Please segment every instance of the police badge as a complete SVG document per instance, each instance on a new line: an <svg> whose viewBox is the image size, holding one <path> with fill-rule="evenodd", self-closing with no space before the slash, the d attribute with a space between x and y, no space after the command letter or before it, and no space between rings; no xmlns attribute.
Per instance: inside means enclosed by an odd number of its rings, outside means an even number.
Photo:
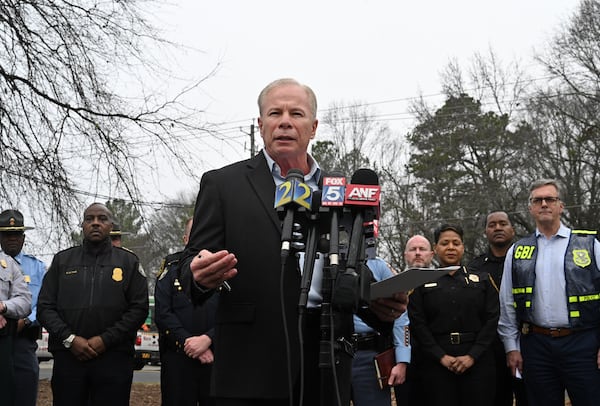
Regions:
<svg viewBox="0 0 600 406"><path fill-rule="evenodd" d="M116 267L116 268L113 269L112 278L113 280L117 282L121 282L123 279L123 272L121 268Z"/></svg>
<svg viewBox="0 0 600 406"><path fill-rule="evenodd" d="M576 265L583 268L589 266L591 263L591 258L588 251L584 249L580 249L578 250L573 250L573 260L575 264Z"/></svg>

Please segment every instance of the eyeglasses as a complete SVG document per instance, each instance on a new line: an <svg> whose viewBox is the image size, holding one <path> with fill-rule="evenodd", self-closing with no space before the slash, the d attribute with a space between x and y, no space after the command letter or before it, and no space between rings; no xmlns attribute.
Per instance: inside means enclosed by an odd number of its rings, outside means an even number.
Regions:
<svg viewBox="0 0 600 406"><path fill-rule="evenodd" d="M551 205L557 203L561 199L557 197L553 197L549 196L551 197L539 197L531 198L530 201L532 205L541 205L544 200L548 205Z"/></svg>

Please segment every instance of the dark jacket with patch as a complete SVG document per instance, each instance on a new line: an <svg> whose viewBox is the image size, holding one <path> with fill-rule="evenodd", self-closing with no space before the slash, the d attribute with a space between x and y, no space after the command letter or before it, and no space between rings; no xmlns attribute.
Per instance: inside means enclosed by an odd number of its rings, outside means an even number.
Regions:
<svg viewBox="0 0 600 406"><path fill-rule="evenodd" d="M38 319L49 333L49 351L66 350L62 343L71 333L86 338L100 335L108 352L113 350L133 353L136 333L146 318L148 311L148 290L146 278L140 269L138 257L130 251L112 246L110 239L98 245L93 245L86 242L81 246L72 247L56 254L49 269L44 278L38 301Z"/></svg>
<svg viewBox="0 0 600 406"><path fill-rule="evenodd" d="M499 305L498 294L487 273L472 273L463 267L452 275L444 275L435 282L426 284L415 289L410 296L408 307L413 346L423 356L430 360L437 362L446 354L454 356L463 355L471 355L476 362L484 352L489 350L496 335L496 329L499 316ZM448 341L451 333L468 334L471 338L461 345L453 345Z"/></svg>
<svg viewBox="0 0 600 406"><path fill-rule="evenodd" d="M217 301L217 296L213 295L201 305L194 306L189 293L185 291L181 283L179 261L183 253L183 251L167 256L159 273L155 286L155 322L159 330L161 351L167 350L182 351L187 338L204 334L214 339L214 332L215 316Z"/></svg>

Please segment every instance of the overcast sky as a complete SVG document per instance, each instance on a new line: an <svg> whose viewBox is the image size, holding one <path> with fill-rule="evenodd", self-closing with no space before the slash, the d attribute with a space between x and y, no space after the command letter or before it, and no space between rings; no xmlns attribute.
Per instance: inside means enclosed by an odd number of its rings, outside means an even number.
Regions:
<svg viewBox="0 0 600 406"><path fill-rule="evenodd" d="M420 94L433 95L440 93L440 72L453 57L466 66L476 52L485 53L492 47L502 61L519 60L523 67L533 66L532 58L535 50L542 50L550 39L553 32L573 14L578 4L577 0L507 0L503 1L473 0L368 1L360 0L306 0L293 2L278 0L230 0L208 1L177 0L156 12L157 23L168 38L199 50L178 54L176 71L182 78L203 76L219 64L219 68L194 96L191 103L207 111L206 120L221 123L226 142L218 142L205 152L197 170L203 172L249 156L248 137L239 130L241 126L247 132L252 121L257 115L256 98L260 90L272 80L283 77L292 77L312 87L316 92L320 110L328 107L333 101L360 101L371 103L384 114L395 114L395 119L389 124L400 131L411 124L411 118L407 113L407 100ZM171 181L158 186L162 192L176 186Z"/></svg>
<svg viewBox="0 0 600 406"><path fill-rule="evenodd" d="M256 98L261 89L275 78L292 77L312 87L316 92L320 109L326 109L333 101L370 103L382 113L395 115L389 126L401 133L413 122L407 111L407 100L422 95L440 94L440 73L451 58L457 58L465 67L475 52L484 53L492 47L502 61L519 60L524 67L532 66L533 51L543 49L555 31L574 13L579 2L575 0L426 0L414 1L392 0L305 0L292 2L281 0L221 0L215 1L171 0L148 11L154 14L154 22L168 39L194 49L172 53L175 74L181 79L196 78L206 75L218 64L218 70L186 101L206 111L207 121L218 123L225 141L213 142L197 161L198 174L247 157L249 137L239 129L247 130L257 114ZM163 201L185 190L197 191L198 183L180 176L176 178L165 171L147 182L147 201ZM179 82L164 85L174 92L183 85Z"/></svg>

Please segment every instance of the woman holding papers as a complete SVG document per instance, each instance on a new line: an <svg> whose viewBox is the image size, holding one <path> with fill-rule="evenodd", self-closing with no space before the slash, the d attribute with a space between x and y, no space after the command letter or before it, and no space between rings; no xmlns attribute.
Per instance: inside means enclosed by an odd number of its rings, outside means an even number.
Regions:
<svg viewBox="0 0 600 406"><path fill-rule="evenodd" d="M464 251L462 227L455 225L445 224L435 230L434 237L435 243L434 250L441 267L461 265L458 270L451 272L435 281L416 288L410 297L408 310L413 341L413 358L420 379L430 390L423 394L422 404L450 406L477 406L493 404L495 385L494 358L490 348L495 336L499 313L498 295L493 282L486 273L470 273L461 263Z"/></svg>

